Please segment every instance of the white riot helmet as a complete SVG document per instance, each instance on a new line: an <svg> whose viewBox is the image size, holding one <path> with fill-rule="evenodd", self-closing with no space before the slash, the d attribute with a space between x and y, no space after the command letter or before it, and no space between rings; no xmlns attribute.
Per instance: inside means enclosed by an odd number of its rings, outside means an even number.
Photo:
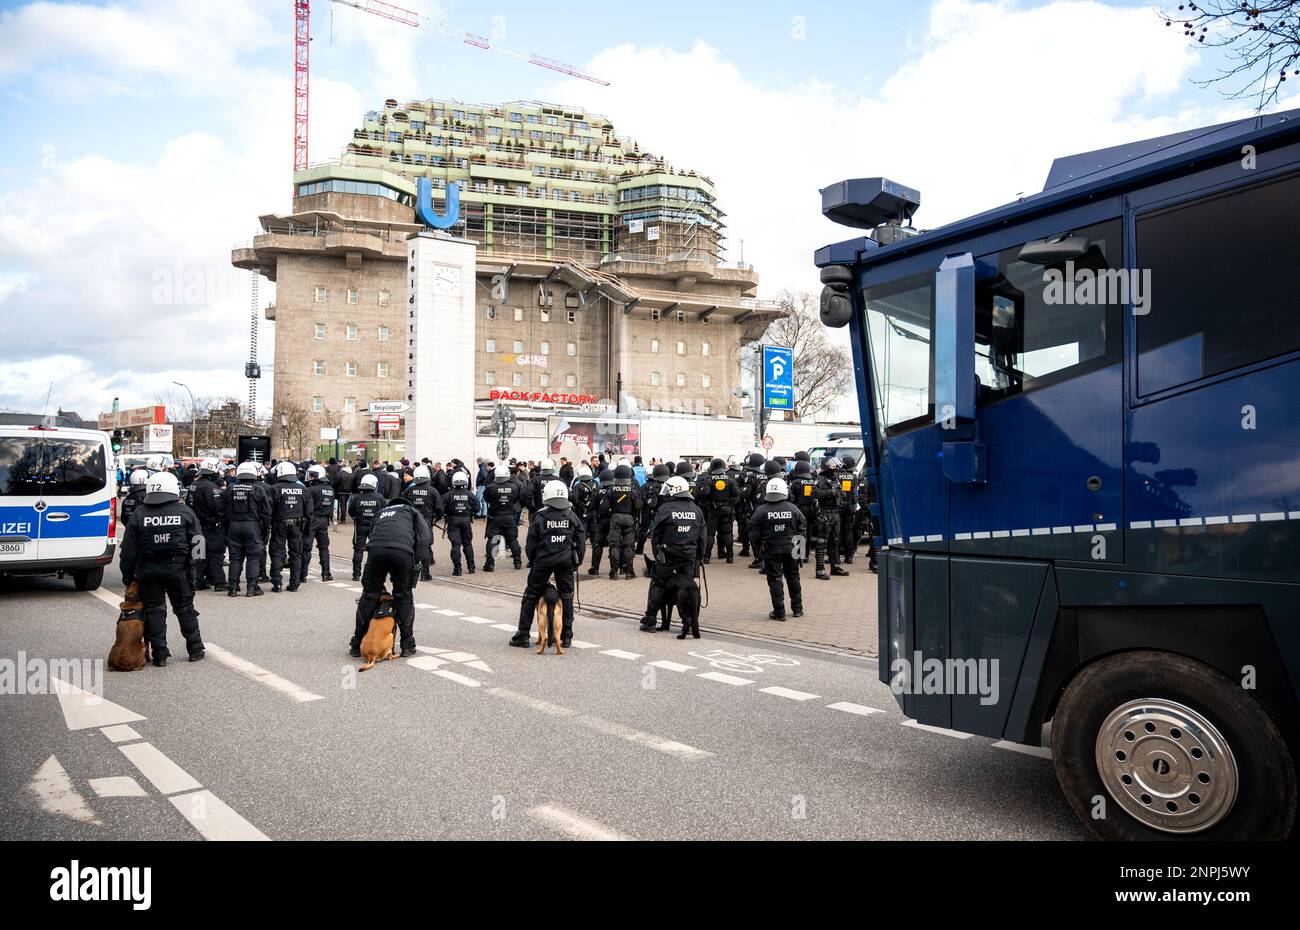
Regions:
<svg viewBox="0 0 1300 930"><path fill-rule="evenodd" d="M136 468L131 472L128 483L132 486L143 485L147 480L149 473L146 468Z"/></svg>
<svg viewBox="0 0 1300 930"><path fill-rule="evenodd" d="M324 480L327 474L326 470L323 465L316 464L309 468L307 473L309 480Z"/></svg>
<svg viewBox="0 0 1300 930"><path fill-rule="evenodd" d="M570 505L567 489L562 481L554 480L546 483L543 488L542 498L544 505L558 509L567 509Z"/></svg>
<svg viewBox="0 0 1300 930"><path fill-rule="evenodd" d="M256 463L251 461L244 461L237 466L236 473L236 477L249 476L256 478L258 474L258 467Z"/></svg>
<svg viewBox="0 0 1300 930"><path fill-rule="evenodd" d="M220 467L219 461L215 458L208 457L202 460L198 469L200 474L209 474L216 475Z"/></svg>
<svg viewBox="0 0 1300 930"><path fill-rule="evenodd" d="M163 471L149 477L145 484L146 492L144 498L144 504L160 504L179 500L180 494L180 485L176 477L169 472Z"/></svg>
<svg viewBox="0 0 1300 930"><path fill-rule="evenodd" d="M511 475L509 465L504 462L498 462L494 470L494 481L502 483L508 481Z"/></svg>
<svg viewBox="0 0 1300 930"><path fill-rule="evenodd" d="M412 470L412 480L430 479L430 472L428 466L421 463Z"/></svg>
<svg viewBox="0 0 1300 930"><path fill-rule="evenodd" d="M297 473L297 468L292 462L286 461L282 461L275 466L274 473L276 478L296 477Z"/></svg>
<svg viewBox="0 0 1300 930"><path fill-rule="evenodd" d="M580 479L586 478L588 479L592 477L592 471L588 465L583 464L578 466L576 473L576 477Z"/></svg>
<svg viewBox="0 0 1300 930"><path fill-rule="evenodd" d="M780 502L787 501L789 496L788 486L785 480L779 477L774 477L767 482L765 493L765 500L769 502Z"/></svg>
<svg viewBox="0 0 1300 930"><path fill-rule="evenodd" d="M147 459L146 466L150 471L156 472L166 470L166 460L161 456L156 455Z"/></svg>
<svg viewBox="0 0 1300 930"><path fill-rule="evenodd" d="M462 471L457 471L452 476L451 481L452 487L468 487L469 483L469 478L468 474Z"/></svg>
<svg viewBox="0 0 1300 930"><path fill-rule="evenodd" d="M378 478L373 474L366 474L361 477L359 484L359 487L364 490L373 490L377 488L378 484Z"/></svg>
<svg viewBox="0 0 1300 930"><path fill-rule="evenodd" d="M663 493L669 497L681 497L690 495L690 485L684 476L674 476L666 480L663 487Z"/></svg>
<svg viewBox="0 0 1300 930"><path fill-rule="evenodd" d="M554 460L548 457L541 460L539 467L540 473L544 475L549 475L554 474L556 467Z"/></svg>

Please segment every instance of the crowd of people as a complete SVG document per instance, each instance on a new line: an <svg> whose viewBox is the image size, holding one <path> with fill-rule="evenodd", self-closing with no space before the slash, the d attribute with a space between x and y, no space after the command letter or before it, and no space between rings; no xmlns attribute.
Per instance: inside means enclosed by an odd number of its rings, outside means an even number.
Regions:
<svg viewBox="0 0 1300 930"><path fill-rule="evenodd" d="M204 657L193 592L214 589L230 596L261 597L268 582L273 593L296 592L309 575L315 547L322 581L331 581L330 527L352 524L352 580L362 582L350 652L356 658L370 618L385 592L393 597L403 657L415 654L413 589L419 580L431 580L433 529L440 525L449 543L453 577L478 571L493 572L508 557L515 570L528 570L514 646L528 645L533 613L548 584L556 586L563 608L562 646L571 644L576 577L591 554L586 574L599 577L607 553L609 579L635 580L638 567L649 583L642 631L666 630L674 593L697 583L703 564L749 558L748 566L765 576L772 606L769 619L782 620L804 615L800 567L811 559L818 581L847 575L862 536L872 537L867 491L851 459L825 458L815 467L806 452L789 461L755 452L723 461L611 459L518 461L419 461L225 463L210 458L194 466L133 470L120 512L126 528L120 555L124 583L138 582L155 666L167 663L164 596L177 616L192 662ZM698 635L698 616L682 616L682 635ZM476 547L473 522L484 520L481 549ZM869 568L875 571L875 550L868 543ZM522 547L518 537L527 513L527 534Z"/></svg>

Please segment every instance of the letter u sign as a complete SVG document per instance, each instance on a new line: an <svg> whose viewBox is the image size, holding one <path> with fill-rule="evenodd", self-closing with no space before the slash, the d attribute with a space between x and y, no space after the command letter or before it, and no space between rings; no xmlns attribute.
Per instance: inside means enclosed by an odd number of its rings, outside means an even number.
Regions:
<svg viewBox="0 0 1300 930"><path fill-rule="evenodd" d="M419 177L417 181L417 198L416 211L418 219L429 227L443 230L451 228L459 219L459 187L457 183L447 184L445 213L441 215L434 212L432 204L431 183L427 177Z"/></svg>

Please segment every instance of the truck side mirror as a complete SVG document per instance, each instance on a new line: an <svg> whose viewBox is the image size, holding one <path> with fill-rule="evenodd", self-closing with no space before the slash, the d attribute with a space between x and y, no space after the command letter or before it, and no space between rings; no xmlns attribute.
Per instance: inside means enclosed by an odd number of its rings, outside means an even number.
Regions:
<svg viewBox="0 0 1300 930"><path fill-rule="evenodd" d="M976 267L971 252L953 254L945 258L936 274L934 346L935 366L935 423L946 430L974 422L976 377L974 372L975 344L974 339Z"/></svg>

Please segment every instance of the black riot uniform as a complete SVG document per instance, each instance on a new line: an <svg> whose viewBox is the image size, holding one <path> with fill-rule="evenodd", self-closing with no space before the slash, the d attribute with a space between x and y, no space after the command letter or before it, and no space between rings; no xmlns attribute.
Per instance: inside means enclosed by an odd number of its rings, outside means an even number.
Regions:
<svg viewBox="0 0 1300 930"><path fill-rule="evenodd" d="M349 496L349 515L353 520L353 544L352 577L354 581L361 579L363 555L366 549L368 538L376 516L387 504L386 499L377 490L370 488L360 488Z"/></svg>
<svg viewBox="0 0 1300 930"><path fill-rule="evenodd" d="M733 524L739 492L735 482L725 469L725 463L720 459L715 459L711 462L709 474L705 478L700 498L705 502L706 522L706 543L704 559L706 565L710 560L716 537L718 558L725 558L728 563L734 562L733 541Z"/></svg>
<svg viewBox="0 0 1300 930"><path fill-rule="evenodd" d="M562 605L561 645L567 647L571 643L574 619L574 570L583 560L586 535L584 523L569 506L544 505L530 520L525 549L531 565L520 611L518 629L510 641L511 646L527 646L533 618L539 601L552 576Z"/></svg>
<svg viewBox="0 0 1300 930"><path fill-rule="evenodd" d="M654 467L652 474L640 488L641 510L641 518L638 524L636 547L636 554L643 556L644 561L643 574L646 578L652 575L652 559L644 554L644 549L654 518L662 499L662 489L664 483L672 474L666 465L660 464Z"/></svg>
<svg viewBox="0 0 1300 930"><path fill-rule="evenodd" d="M817 535L824 540L826 551L826 558L830 575L844 576L849 573L840 566L841 524L841 501L842 495L836 470L825 466L816 480L815 494L818 499L820 522Z"/></svg>
<svg viewBox="0 0 1300 930"><path fill-rule="evenodd" d="M202 472L191 487L190 504L200 522L205 542L205 558L196 564L196 590L225 590L227 586L224 563L227 546L227 522L224 496L216 476L210 472Z"/></svg>
<svg viewBox="0 0 1300 930"><path fill-rule="evenodd" d="M430 527L419 510L403 500L398 500L379 511L370 530L366 550L368 554L362 580L363 592L358 601L351 651L354 656L359 656L360 644L368 629L370 620L380 603L386 580L391 584L394 610L400 631L402 656L415 655L414 620L414 604L411 592L415 579L417 562L432 543Z"/></svg>
<svg viewBox="0 0 1300 930"><path fill-rule="evenodd" d="M584 521L584 525L589 525L590 509L593 497L598 488L589 474L575 479L569 490L571 507L577 516Z"/></svg>
<svg viewBox="0 0 1300 930"><path fill-rule="evenodd" d="M121 505L121 519L124 526L128 525L135 510L143 500L145 493L145 484L130 485L127 495L123 499Z"/></svg>
<svg viewBox="0 0 1300 930"><path fill-rule="evenodd" d="M431 528L442 512L442 498L437 488L429 478L420 477L411 481L401 493L401 498L416 507ZM431 580L430 568L435 562L431 548L420 555L420 579L426 581Z"/></svg>
<svg viewBox="0 0 1300 930"><path fill-rule="evenodd" d="M257 481L255 486L267 505L268 520L261 528L261 536L264 542L260 557L258 582L269 582L268 564L272 538L272 525L270 516L274 507L274 493L271 488L272 475L268 472L264 479Z"/></svg>
<svg viewBox="0 0 1300 930"><path fill-rule="evenodd" d="M509 548L515 569L522 568L521 551L518 540L518 516L522 507L520 483L509 478L503 480L495 478L484 492L484 501L489 511L485 530L486 550L484 561L484 572L494 571L496 547L499 539Z"/></svg>
<svg viewBox="0 0 1300 930"><path fill-rule="evenodd" d="M687 495L678 497L665 497L654 515L650 532L651 549L655 554L645 616L641 620L641 630L648 632L655 630L656 616L664 606L667 587L673 576L682 576L692 585L699 572L699 565L706 553L706 517L702 508ZM682 624L682 639L689 631L698 639L698 616L683 617L679 618ZM669 630L669 623L666 619L657 629Z"/></svg>
<svg viewBox="0 0 1300 930"><path fill-rule="evenodd" d="M328 475L308 482L304 499L304 532L300 565L300 580L307 580L310 565L313 541L318 547L322 581L332 581L329 546L330 538L330 527L336 499L333 485Z"/></svg>
<svg viewBox="0 0 1300 930"><path fill-rule="evenodd" d="M613 473L606 468L600 474L590 499L586 521L592 547L592 560L588 571L588 575L599 575L601 558L609 537L612 499L610 494L614 479Z"/></svg>
<svg viewBox="0 0 1300 930"><path fill-rule="evenodd" d="M842 461L842 465L835 473L840 493L840 542L839 551L843 562L850 565L853 561L860 531L857 519L858 501L858 480L854 467L854 460L850 457L845 457Z"/></svg>
<svg viewBox="0 0 1300 930"><path fill-rule="evenodd" d="M803 514L812 538L807 540L803 560L807 560L807 549L812 549L815 554L816 579L829 580L825 565L826 542L821 533L820 500L818 493L818 480L812 475L809 461L796 461L789 481L790 497Z"/></svg>
<svg viewBox="0 0 1300 930"><path fill-rule="evenodd" d="M272 503L271 572L273 592L280 592L282 573L287 564L289 572L288 591L297 591L299 586L302 557L302 546L305 521L305 487L293 476L278 477L271 486Z"/></svg>
<svg viewBox="0 0 1300 930"><path fill-rule="evenodd" d="M749 489L748 499L750 519L760 505L765 502L765 493L767 482L774 477L782 476L782 467L774 460L769 460L761 464ZM753 558L748 568L762 569L764 567L761 544L761 539L757 539L750 535L750 542L751 551Z"/></svg>
<svg viewBox="0 0 1300 930"><path fill-rule="evenodd" d="M764 568L773 608L769 618L779 620L785 620L783 578L788 588L793 615L798 618L803 612L802 592L799 577L799 565L793 554L796 537L807 537L807 523L801 510L789 501L759 503L750 519L751 541L760 542L763 555Z"/></svg>
<svg viewBox="0 0 1300 930"><path fill-rule="evenodd" d="M442 509L446 516L446 532L450 541L453 575L458 576L462 574L462 553L466 567L471 575L475 572L475 556L473 546L473 535L472 522L478 508L476 496L467 486L454 486L442 497Z"/></svg>
<svg viewBox="0 0 1300 930"><path fill-rule="evenodd" d="M741 545L739 554L742 558L750 556L750 543L748 527L748 520L755 506L754 493L754 486L762 481L763 456L752 452L745 460L745 465L736 479L739 495L736 514L737 532Z"/></svg>
<svg viewBox="0 0 1300 930"><path fill-rule="evenodd" d="M198 612L194 609L191 559L193 541L203 533L198 518L189 507L174 498L160 503L149 503L147 497L133 513L124 535L120 565L124 582L138 581L140 597L144 608L145 633L155 666L163 666L170 654L166 639L166 609L164 597L169 599L179 622L191 662L204 658L204 648L198 624Z"/></svg>
<svg viewBox="0 0 1300 930"><path fill-rule="evenodd" d="M636 578L633 561L637 532L637 527L641 513L641 500L631 467L620 465L615 468L614 479L610 487L608 546L610 551L610 569L609 576L612 580L621 572L627 580Z"/></svg>
<svg viewBox="0 0 1300 930"><path fill-rule="evenodd" d="M223 494L227 525L227 535L230 554L230 567L228 593L231 597L238 595L241 572L246 576L248 597L260 595L262 591L258 585L259 569L265 554L266 542L264 531L271 521L271 500L264 490L266 486L253 475L238 475L227 486Z"/></svg>

